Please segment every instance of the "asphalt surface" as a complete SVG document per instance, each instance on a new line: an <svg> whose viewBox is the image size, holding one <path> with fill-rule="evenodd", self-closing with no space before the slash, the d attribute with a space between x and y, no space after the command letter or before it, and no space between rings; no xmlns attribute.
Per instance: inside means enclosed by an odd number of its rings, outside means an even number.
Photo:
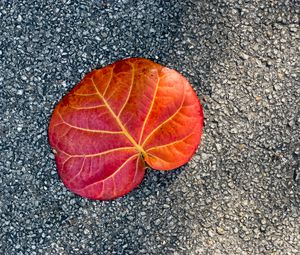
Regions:
<svg viewBox="0 0 300 255"><path fill-rule="evenodd" d="M299 20L300 2L295 0L211 1L129 1L96 0L77 3L68 0L54 1L1 0L0 5L0 229L0 254L7 255L64 254L68 255L119 254L300 254L300 31ZM141 186L122 198L109 202L92 201L76 196L65 188L57 175L54 158L47 140L47 129L51 113L55 105L83 76L94 68L104 66L124 57L146 57L180 71L192 83L204 106L206 121L202 143L197 153L188 164L172 172L148 171Z"/></svg>

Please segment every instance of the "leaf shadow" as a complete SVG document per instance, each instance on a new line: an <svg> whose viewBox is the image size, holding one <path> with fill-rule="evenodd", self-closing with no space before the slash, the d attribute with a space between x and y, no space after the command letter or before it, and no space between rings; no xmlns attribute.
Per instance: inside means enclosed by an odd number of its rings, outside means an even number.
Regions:
<svg viewBox="0 0 300 255"><path fill-rule="evenodd" d="M145 176L143 180L139 186L133 191L135 199L141 200L141 201L147 197L148 197L154 193L158 193L162 195L167 190L169 186L173 184L180 175L185 169L185 165L181 167L170 171L159 171L154 169L148 168L146 172L145 171Z"/></svg>

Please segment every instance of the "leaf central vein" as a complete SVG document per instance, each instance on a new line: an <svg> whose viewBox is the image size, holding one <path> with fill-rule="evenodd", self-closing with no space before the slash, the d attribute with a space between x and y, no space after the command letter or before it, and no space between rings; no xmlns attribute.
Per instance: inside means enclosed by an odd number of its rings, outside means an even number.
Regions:
<svg viewBox="0 0 300 255"><path fill-rule="evenodd" d="M143 154L145 154L145 153L141 146L137 144L133 137L130 135L128 131L122 123L118 116L117 116L113 110L110 106L106 99L104 97L100 92L97 87L94 81L93 76L91 79L94 87L99 97L103 102L116 121L124 133L124 134L128 139L134 146L137 150Z"/></svg>

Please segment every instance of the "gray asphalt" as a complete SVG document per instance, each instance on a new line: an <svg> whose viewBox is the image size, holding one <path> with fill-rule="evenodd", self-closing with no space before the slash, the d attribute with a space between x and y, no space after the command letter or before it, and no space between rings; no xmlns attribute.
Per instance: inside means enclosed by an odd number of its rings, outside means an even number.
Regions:
<svg viewBox="0 0 300 255"><path fill-rule="evenodd" d="M160 1L100 0L75 2L67 0L55 1L1 0L0 5L0 213L0 254L7 255L64 254L68 255L119 254L268 254L300 254L300 30L299 21L300 3L296 0L247 0ZM47 129L51 113L56 103L89 71L126 57L146 57L177 70L187 77L197 92L205 108L206 123L202 143L197 153L188 164L172 172L148 171L141 186L122 198L109 202L92 201L76 196L65 188L57 175L54 158L47 141Z"/></svg>

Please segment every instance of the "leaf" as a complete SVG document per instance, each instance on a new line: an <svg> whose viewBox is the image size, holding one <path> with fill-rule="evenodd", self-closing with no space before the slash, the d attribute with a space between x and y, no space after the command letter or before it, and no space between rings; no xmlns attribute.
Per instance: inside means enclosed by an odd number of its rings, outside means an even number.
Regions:
<svg viewBox="0 0 300 255"><path fill-rule="evenodd" d="M146 165L158 170L168 170L176 168L188 162L199 145L203 124L203 110L197 97L187 80L177 72L146 59L138 58L132 58L119 61L101 69L92 71L60 101L53 112L49 127L49 142L54 151L59 174L66 187L78 195L93 199L107 200L122 196L138 186L144 176Z"/></svg>

